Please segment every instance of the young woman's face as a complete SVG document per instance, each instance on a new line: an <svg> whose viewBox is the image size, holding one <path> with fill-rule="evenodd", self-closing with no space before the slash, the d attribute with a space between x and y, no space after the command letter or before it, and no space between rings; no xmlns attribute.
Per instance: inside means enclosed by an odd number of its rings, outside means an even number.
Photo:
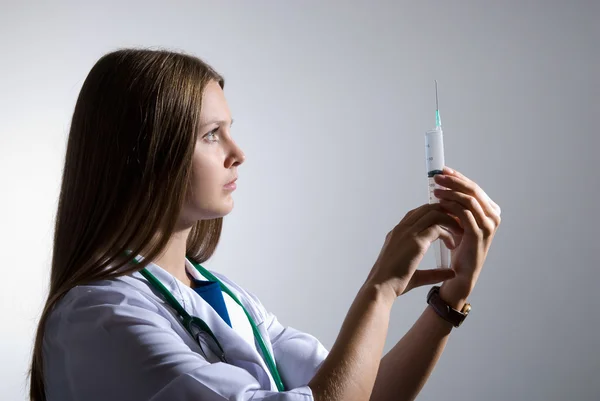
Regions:
<svg viewBox="0 0 600 401"><path fill-rule="evenodd" d="M230 133L232 120L229 108L222 89L216 81L211 81L204 90L201 108L200 123L192 163L192 179L191 192L188 196L182 215L185 225L193 224L199 220L216 218L225 216L232 210L234 202L232 196L233 189L225 186L238 177L237 167L245 160L245 155L233 140Z"/></svg>

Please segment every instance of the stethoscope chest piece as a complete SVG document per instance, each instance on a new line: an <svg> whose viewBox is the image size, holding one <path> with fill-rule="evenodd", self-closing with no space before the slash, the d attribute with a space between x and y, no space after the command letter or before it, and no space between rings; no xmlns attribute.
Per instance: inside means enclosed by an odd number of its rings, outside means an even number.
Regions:
<svg viewBox="0 0 600 401"><path fill-rule="evenodd" d="M196 341L205 357L209 361L219 361L228 363L223 348L202 320L196 317L188 316L183 319L183 325Z"/></svg>

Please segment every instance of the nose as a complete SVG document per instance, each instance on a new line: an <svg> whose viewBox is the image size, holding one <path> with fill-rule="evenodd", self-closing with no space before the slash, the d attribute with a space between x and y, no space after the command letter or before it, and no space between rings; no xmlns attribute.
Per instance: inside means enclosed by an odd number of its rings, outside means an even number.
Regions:
<svg viewBox="0 0 600 401"><path fill-rule="evenodd" d="M231 141L231 149L229 153L229 155L226 161L226 167L237 166L241 165L245 160L245 154L239 146L233 141Z"/></svg>

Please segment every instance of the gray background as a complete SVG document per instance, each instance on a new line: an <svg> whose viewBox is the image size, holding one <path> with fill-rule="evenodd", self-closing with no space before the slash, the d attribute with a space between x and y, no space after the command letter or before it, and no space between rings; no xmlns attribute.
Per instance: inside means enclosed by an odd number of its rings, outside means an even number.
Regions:
<svg viewBox="0 0 600 401"><path fill-rule="evenodd" d="M502 208L503 221L472 297L473 313L461 328L453 332L445 352L418 400L600 400L599 269L597 247L598 152L600 6L593 1L381 2L168 2L2 2L0 11L0 242L2 250L0 305L0 393L3 400L25 400L25 378L33 336L48 282L53 222L70 119L78 92L92 64L104 53L128 45L180 49L202 57L227 77L226 93L236 122L232 133L247 154L234 195L236 207L226 219L222 242L208 267L226 274L259 296L283 323L312 333L330 349L353 298L378 255L386 233L411 209L427 201L423 133L434 125L434 79L439 80L440 104L445 133L447 164L475 180ZM425 308L425 286L399 298L393 308L385 352L397 342ZM422 269L434 266L431 251L422 262Z"/></svg>

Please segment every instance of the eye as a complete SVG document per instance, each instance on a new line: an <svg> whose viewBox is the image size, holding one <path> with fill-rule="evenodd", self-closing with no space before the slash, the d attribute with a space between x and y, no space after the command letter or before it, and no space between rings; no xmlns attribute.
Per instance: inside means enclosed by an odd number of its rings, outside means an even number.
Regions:
<svg viewBox="0 0 600 401"><path fill-rule="evenodd" d="M208 141L211 142L217 142L218 140L218 135L217 133L219 129L218 127L205 134L204 137L204 138L208 138ZM211 139L212 138L214 139Z"/></svg>

